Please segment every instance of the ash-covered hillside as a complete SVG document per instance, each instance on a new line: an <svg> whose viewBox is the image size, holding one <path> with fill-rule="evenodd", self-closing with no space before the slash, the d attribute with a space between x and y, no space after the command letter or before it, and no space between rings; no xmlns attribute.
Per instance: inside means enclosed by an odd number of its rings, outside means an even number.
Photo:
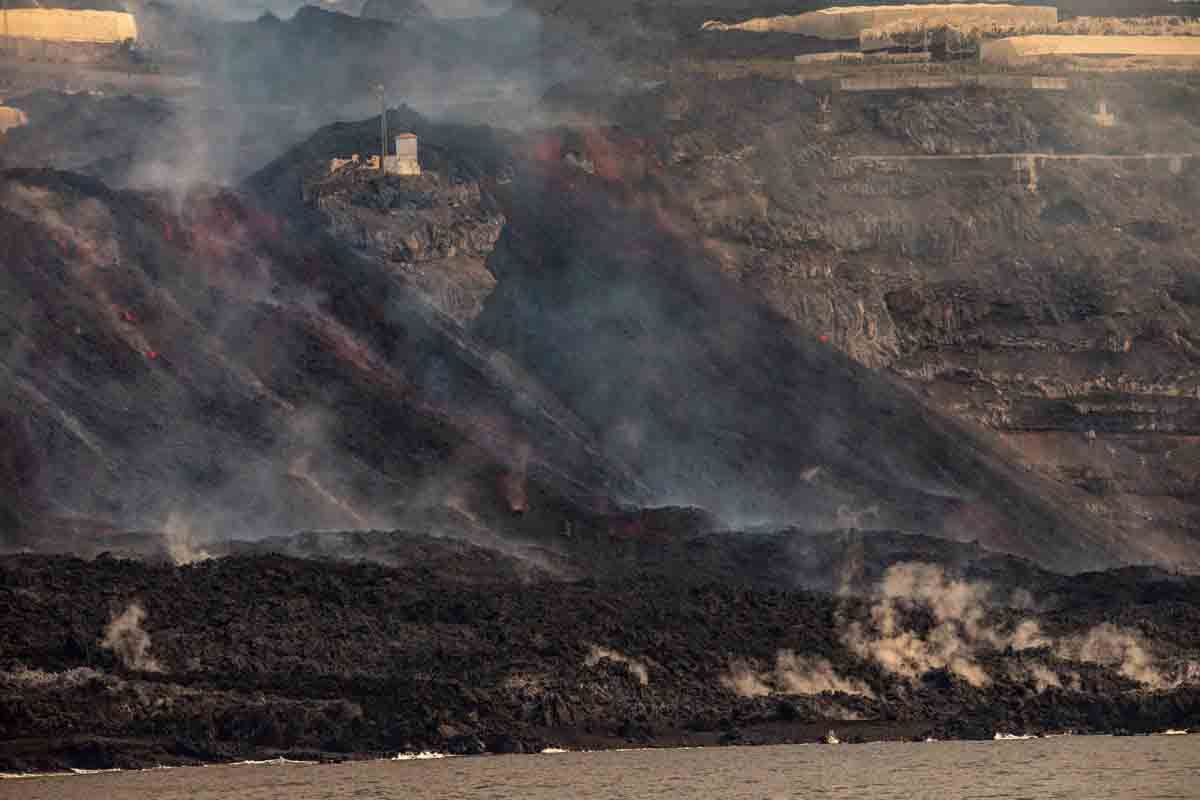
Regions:
<svg viewBox="0 0 1200 800"><path fill-rule="evenodd" d="M565 127L517 136L476 126L433 124L408 111L392 115L389 128L419 133L422 177L328 176L328 159L371 148L375 123L331 126L260 171L246 186L257 199L201 191L183 198L122 192L60 173L16 172L7 175L12 247L9 407L39 409L22 423L30 432L38 493L22 493L20 517L85 518L89 530L195 528L210 536L279 534L302 527L392 527L429 508L461 533L543 539L615 504L683 504L705 509L724 527L889 528L972 541L1068 571L1124 563L1188 564L1185 503L1190 459L1162 452L1164 487L1153 468L1143 469L1143 494L1172 495L1167 526L1123 513L1131 502L1072 466L1048 470L1021 450L1019 414L1077 437L1088 470L1114 464L1112 444L1087 433L1108 389L1076 370L1159 369L1187 356L1186 302L1138 321L1122 306L1096 307L1103 285L1156 262L1122 259L1098 237L1069 237L1083 252L1069 262L1048 237L1061 227L1058 177L1047 169L1038 196L1013 183L1011 174L916 172L883 178L843 166L856 153L911 153L915 126L954 106L957 122L939 129L947 147L993 147L1001 123L1049 140L1076 129L1037 126L1051 116L1043 98L1021 94L844 101L834 125L822 121L814 91L753 82L674 84L625 96L615 112L625 127ZM1185 232L1189 169L1132 175L1125 212ZM1155 254L1188 259L1184 234L1149 239L1133 229L1104 235ZM1029 376L1042 363L1067 394L1094 393L1073 421ZM1187 396L1171 390L1162 409L1183 415L1146 442L1186 447ZM1136 356L1107 348L1113 325L1147 332ZM1129 295L1175 284L1154 279L1129 283ZM985 219L984 204L1000 199L1011 211ZM724 125L735 109L754 125ZM1097 200L1113 215L1120 195ZM973 305L937 304L944 293ZM1003 369L1023 384L1005 390ZM855 191L882 186L861 202Z"/></svg>
<svg viewBox="0 0 1200 800"><path fill-rule="evenodd" d="M524 137L496 137L484 129L431 125L412 115L392 115L388 127L418 131L425 174L420 179L374 176L357 169L326 177L328 158L371 146L372 123L332 127L258 173L249 184L267 203L312 214L334 237L398 275L441 276L440 282L418 282L432 299L536 375L582 419L608 456L631 466L656 503L685 503L710 510L731 526L795 524L814 528L897 527L983 543L1067 569L1127 561L1156 560L1164 555L1083 511L1083 493L1012 466L1012 454L974 423L964 427L895 382L840 356L845 334L835 327L813 331L811 321L793 311L799 294L825 285L791 269L784 284L761 284L731 270L731 257L756 258L764 249L721 245L717 237L727 218L746 211L739 193L761 162L722 158L720 148L733 143L699 136L700 109L681 124L664 122L659 108L672 91L688 91L698 103L710 89L695 85L629 97L624 108L629 129L563 128ZM734 205L705 207L702 200L720 169L736 178L725 190ZM447 284L475 301L456 304L438 289ZM687 143L706 151L683 156L668 149ZM473 269L485 259L490 281L475 281ZM782 115L753 94L742 103ZM828 257L830 246L804 240L804 246ZM501 231L495 245L472 231ZM791 187L791 197L807 197L806 183ZM809 122L802 116L794 122L799 137ZM757 127L731 136L759 137ZM451 189L468 199L445 198Z"/></svg>
<svg viewBox="0 0 1200 800"><path fill-rule="evenodd" d="M1059 90L834 91L840 80L682 79L615 101L583 92L558 97L577 113L603 107L615 126L565 141L554 157L621 181L644 174L626 190L681 232L695 261L710 260L735 284L805 330L807 342L821 342L913 388L929 407L984 434L989 447L1031 476L1051 479L1064 493L1056 503L1087 516L1087 527L1140 543L1147 558L1180 565L1194 565L1200 460L1194 442L1197 405L1194 207L1200 139L1193 74L1129 75L1066 84ZM494 261L525 277L524 257L510 258L505 237ZM657 275L657 255L629 250L647 275ZM494 307L517 308L522 298L504 296L502 280ZM1032 188L1027 167L1026 153L1041 154ZM1111 126L1096 122L1102 101L1116 119Z"/></svg>
<svg viewBox="0 0 1200 800"><path fill-rule="evenodd" d="M190 196L178 212L168 198L113 191L92 179L53 171L9 171L0 182L0 222L3 226L3 416L21 435L4 439L7 495L29 527L4 531L9 542L88 549L85 531L184 528L197 535L255 537L310 527L368 527L392 524L421 508L452 509L461 529L492 528L473 514L507 519L527 505L526 493L542 492L546 502L588 507L638 496L628 473L606 462L574 416L502 354L482 347L400 281L323 236L273 216L228 193Z"/></svg>
<svg viewBox="0 0 1200 800"><path fill-rule="evenodd" d="M677 499L712 511L735 527L750 522L845 528L844 516L874 504L867 527L902 527L957 538L970 538L1067 568L1142 559L1131 543L1099 537L972 437L945 422L902 389L816 342L725 280L710 261L690 257L685 239L643 217L598 183L558 187L554 216L534 197L510 210L505 249L491 256L499 283L478 323L495 344L483 346L382 265L360 258L338 241L225 194L192 196L178 213L163 198L109 190L95 181L59 172L7 172L4 187L7 253L6 414L30 432L18 457L35 465L20 498L22 519L36 506L46 526L24 538L69 548L78 531L166 529L204 537L257 536L308 527L388 527L431 512L459 536L538 536L586 522L593 509ZM605 280L594 285L571 277L575 267ZM541 273L515 271L541 252ZM963 519L983 521L969 530L950 527ZM505 339L505 331L525 331L532 339ZM502 317L502 301L521 303ZM528 174L551 179L532 163ZM508 192L531 191L519 181Z"/></svg>

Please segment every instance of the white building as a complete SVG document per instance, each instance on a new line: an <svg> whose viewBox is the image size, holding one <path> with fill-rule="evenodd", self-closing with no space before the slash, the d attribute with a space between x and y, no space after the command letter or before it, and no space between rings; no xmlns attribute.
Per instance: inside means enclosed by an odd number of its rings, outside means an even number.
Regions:
<svg viewBox="0 0 1200 800"><path fill-rule="evenodd" d="M387 155L384 160L383 169L384 174L415 176L422 174L418 158L418 137L411 133L403 133L395 136L395 155Z"/></svg>

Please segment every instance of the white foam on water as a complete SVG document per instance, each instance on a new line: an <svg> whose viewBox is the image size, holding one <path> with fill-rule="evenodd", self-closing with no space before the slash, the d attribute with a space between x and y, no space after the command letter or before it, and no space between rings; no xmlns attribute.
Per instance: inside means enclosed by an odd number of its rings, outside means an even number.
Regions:
<svg viewBox="0 0 1200 800"><path fill-rule="evenodd" d="M563 754L571 752L566 749L554 747L546 747L540 751L540 754Z"/></svg>
<svg viewBox="0 0 1200 800"><path fill-rule="evenodd" d="M432 760L453 757L452 754L430 751L422 751L414 753L399 753L390 759L396 761L427 760Z"/></svg>
<svg viewBox="0 0 1200 800"><path fill-rule="evenodd" d="M1031 740L1037 737L1029 734L1013 734L996 732L993 737L993 741Z"/></svg>

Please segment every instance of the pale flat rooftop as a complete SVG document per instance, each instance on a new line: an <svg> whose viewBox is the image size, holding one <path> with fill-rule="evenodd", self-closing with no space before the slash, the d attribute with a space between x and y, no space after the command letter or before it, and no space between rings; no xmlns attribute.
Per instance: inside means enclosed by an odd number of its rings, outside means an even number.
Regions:
<svg viewBox="0 0 1200 800"><path fill-rule="evenodd" d="M914 4L832 7L800 14L751 19L738 23L705 22L703 30L794 33L827 39L854 39L867 30L884 26L899 25L921 26L954 24L979 26L1054 25L1058 20L1057 8L1050 6L1030 6L996 3L954 3L950 4Z"/></svg>
<svg viewBox="0 0 1200 800"><path fill-rule="evenodd" d="M6 9L3 14L3 26L0 30L0 39L5 37L60 42L85 43L117 43L138 38L138 29L135 16L127 12L39 8Z"/></svg>
<svg viewBox="0 0 1200 800"><path fill-rule="evenodd" d="M986 63L1017 64L1038 58L1060 56L1136 56L1169 58L1186 57L1200 57L1200 36L1111 35L1103 36L1055 35L1031 35L1001 39L984 43L981 49L981 60Z"/></svg>
<svg viewBox="0 0 1200 800"><path fill-rule="evenodd" d="M1004 10L1025 11L1032 9L1056 9L1050 6L1037 6L997 3L964 3L930 4L919 3L915 4L894 4L870 6L839 6L816 10L808 13L823 15L833 15L875 13L879 12L900 14L915 12L922 15L952 12L987 12ZM795 15L803 18L806 14Z"/></svg>

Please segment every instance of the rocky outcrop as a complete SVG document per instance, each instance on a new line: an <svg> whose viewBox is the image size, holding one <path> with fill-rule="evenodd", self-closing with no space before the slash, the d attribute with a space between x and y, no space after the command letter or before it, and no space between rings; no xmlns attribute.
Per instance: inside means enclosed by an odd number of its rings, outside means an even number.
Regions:
<svg viewBox="0 0 1200 800"><path fill-rule="evenodd" d="M332 157L378 152L379 121L339 125L320 132L253 176L248 183L256 193L277 207L312 213L322 227L339 241L422 291L435 307L463 324L477 316L496 281L485 265L506 220L491 195L491 187L512 175L515 139L484 128L430 123L407 109L389 114L389 130L418 133L422 176L384 176L365 167L350 166L330 175L328 163Z"/></svg>
<svg viewBox="0 0 1200 800"><path fill-rule="evenodd" d="M326 220L328 233L365 255L389 266L417 286L437 308L464 324L477 316L496 282L484 265L501 233L505 218L484 197L479 182L445 186L437 173L427 172L416 178L380 177L369 170L350 169L310 191L310 197Z"/></svg>

